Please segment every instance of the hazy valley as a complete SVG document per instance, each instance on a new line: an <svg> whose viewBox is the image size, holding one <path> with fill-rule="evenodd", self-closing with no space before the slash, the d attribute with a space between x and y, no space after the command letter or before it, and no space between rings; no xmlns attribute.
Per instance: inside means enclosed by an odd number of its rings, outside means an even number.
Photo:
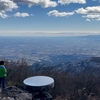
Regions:
<svg viewBox="0 0 100 100"><path fill-rule="evenodd" d="M23 59L27 60L30 64L37 63L42 63L48 65L55 65L72 61L77 61L85 59L92 57L96 57L100 56L100 46L99 44L100 40L100 36L81 36L77 37L0 37L0 59L12 60L15 61Z"/></svg>

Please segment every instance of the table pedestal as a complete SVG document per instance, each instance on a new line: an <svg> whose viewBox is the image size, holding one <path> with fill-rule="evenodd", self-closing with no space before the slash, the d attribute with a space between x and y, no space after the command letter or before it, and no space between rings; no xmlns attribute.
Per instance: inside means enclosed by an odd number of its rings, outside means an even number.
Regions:
<svg viewBox="0 0 100 100"><path fill-rule="evenodd" d="M25 88L25 89L31 93L32 93L32 100L52 100L53 98L52 97L47 91L53 88L54 86L54 79L50 77L46 76L32 76L34 77L30 77L24 80Z"/></svg>
<svg viewBox="0 0 100 100"><path fill-rule="evenodd" d="M52 100L53 98L52 97L49 93L45 92L39 92L35 93L32 93L32 100Z"/></svg>

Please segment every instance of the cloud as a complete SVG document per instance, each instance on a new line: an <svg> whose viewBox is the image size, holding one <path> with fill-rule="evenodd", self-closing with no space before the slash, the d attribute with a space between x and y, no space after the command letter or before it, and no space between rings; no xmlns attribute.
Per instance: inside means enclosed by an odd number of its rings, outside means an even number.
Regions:
<svg viewBox="0 0 100 100"><path fill-rule="evenodd" d="M97 14L95 13L100 13L100 6L95 6L91 7L88 7L84 9L85 8L78 8L80 9L76 10L75 9L76 13L81 14L89 14L90 13L95 14L93 13Z"/></svg>
<svg viewBox="0 0 100 100"><path fill-rule="evenodd" d="M89 14L85 16L81 16L83 17L92 19L99 18L100 18L100 15L98 14Z"/></svg>
<svg viewBox="0 0 100 100"><path fill-rule="evenodd" d="M8 11L12 11L13 9L17 9L18 8L18 4L17 6L18 2L19 4L23 4L24 5L25 4L29 6L30 7L34 5L39 5L43 7L44 8L52 7L56 7L57 5L56 1L46 0L0 0L0 17L5 18L7 18L9 16L5 13ZM26 17L30 15L27 13L21 13L17 12L14 16L19 17Z"/></svg>
<svg viewBox="0 0 100 100"><path fill-rule="evenodd" d="M43 7L43 8L52 7L56 7L57 5L56 1L46 0L12 0L16 3L22 4L26 4L30 7L34 5L39 5Z"/></svg>
<svg viewBox="0 0 100 100"><path fill-rule="evenodd" d="M100 18L96 19L96 20L100 21Z"/></svg>
<svg viewBox="0 0 100 100"><path fill-rule="evenodd" d="M6 14L6 11L12 11L13 9L17 9L18 8L17 4L10 0L0 0L0 17L5 18L9 16Z"/></svg>
<svg viewBox="0 0 100 100"><path fill-rule="evenodd" d="M87 19L96 19L96 20L100 18L100 6L93 6L91 7L87 7L84 9L85 8L80 8L74 11L78 14L82 14L84 16L81 16Z"/></svg>
<svg viewBox="0 0 100 100"><path fill-rule="evenodd" d="M86 21L90 22L91 20L90 19L86 19Z"/></svg>
<svg viewBox="0 0 100 100"><path fill-rule="evenodd" d="M86 4L86 0L58 0L58 3L63 4L61 5L73 3Z"/></svg>
<svg viewBox="0 0 100 100"><path fill-rule="evenodd" d="M0 17L5 18L6 18L8 17L9 16L4 13L0 12Z"/></svg>
<svg viewBox="0 0 100 100"><path fill-rule="evenodd" d="M70 16L74 14L74 12L58 12L57 10L53 10L47 13L49 17L50 16L61 17Z"/></svg>
<svg viewBox="0 0 100 100"><path fill-rule="evenodd" d="M81 16L88 19L91 19L100 20L100 14L89 14L85 16Z"/></svg>
<svg viewBox="0 0 100 100"><path fill-rule="evenodd" d="M27 13L23 13L17 12L17 13L13 15L16 17L28 17L30 15Z"/></svg>
<svg viewBox="0 0 100 100"><path fill-rule="evenodd" d="M18 8L17 4L10 0L0 0L0 12L11 11L13 10L11 9L17 9Z"/></svg>
<svg viewBox="0 0 100 100"><path fill-rule="evenodd" d="M50 36L48 37L53 36L58 36L56 37L63 36L81 36L92 35L96 34L94 35L100 35L100 31L90 30L92 31L0 31L0 36L25 36L23 37L28 36L44 36L42 37L46 36L44 37L48 36L46 37Z"/></svg>

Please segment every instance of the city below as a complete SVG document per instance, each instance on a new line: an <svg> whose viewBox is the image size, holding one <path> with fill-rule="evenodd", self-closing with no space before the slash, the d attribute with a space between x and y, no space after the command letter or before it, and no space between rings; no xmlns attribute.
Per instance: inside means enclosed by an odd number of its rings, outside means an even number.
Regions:
<svg viewBox="0 0 100 100"><path fill-rule="evenodd" d="M15 61L22 60L22 59L26 60L31 64L38 63L42 63L48 65L54 65L67 62L70 61L76 61L86 59L90 57L99 57L100 55L100 38L99 34L98 36L94 35L96 36L84 36L66 37L0 37L0 57L1 61L3 59L11 61Z"/></svg>

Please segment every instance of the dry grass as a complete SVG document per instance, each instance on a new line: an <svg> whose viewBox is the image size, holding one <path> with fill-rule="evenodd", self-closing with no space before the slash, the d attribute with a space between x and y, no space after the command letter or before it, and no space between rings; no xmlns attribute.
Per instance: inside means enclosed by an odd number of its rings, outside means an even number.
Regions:
<svg viewBox="0 0 100 100"><path fill-rule="evenodd" d="M34 65L36 67L30 67L27 63L27 61L21 60L23 61L14 62L6 63L6 67L8 71L7 82L7 84L11 85L15 85L21 87L23 86L23 80L28 77L36 75L44 75L51 76L55 81L55 87L50 91L51 95L56 99L53 100L65 100L67 97L67 100L88 100L88 98L92 92L96 97L100 97L99 93L100 95L100 69L94 68L92 68L88 66L87 67L85 70L77 74L72 74L66 71L57 71L55 67L44 67L38 64Z"/></svg>

